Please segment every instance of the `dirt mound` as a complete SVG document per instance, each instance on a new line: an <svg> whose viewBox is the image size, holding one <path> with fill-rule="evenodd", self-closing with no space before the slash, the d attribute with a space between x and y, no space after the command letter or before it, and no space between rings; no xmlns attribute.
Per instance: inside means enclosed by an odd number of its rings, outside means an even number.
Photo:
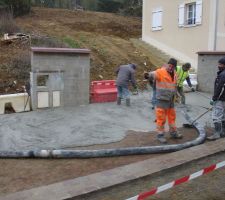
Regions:
<svg viewBox="0 0 225 200"><path fill-rule="evenodd" d="M32 31L30 28L34 28L35 31L40 30L40 32L45 32L52 33L60 31L62 35L73 33L79 31L95 33L102 35L109 35L116 36L124 38L139 37L141 34L141 19L133 17L125 17L118 15L109 13L105 13L84 11L74 10L74 11L62 9L35 8L33 8L31 14L22 18L18 18L17 21L22 27ZM61 29L63 27L66 29ZM44 30L47 28L49 30Z"/></svg>
<svg viewBox="0 0 225 200"><path fill-rule="evenodd" d="M30 46L44 46L49 47L48 43L42 44L35 43L33 37L53 38L63 43L69 47L76 48L87 48L91 50L91 80L111 79L115 79L115 75L114 71L119 64L134 63L138 64L137 77L140 86L142 83L142 75L144 71L154 67L151 63L147 53L142 50L136 48L129 39L132 38L139 38L141 35L141 18L125 17L114 14L94 12L84 11L74 11L61 9L33 8L31 13L27 16L16 18L16 22L17 24L23 32L31 35L31 45L17 44L4 45L0 47L1 53L0 61L1 77L1 81L17 81L20 85L15 89L20 90L21 85L25 82L29 80L30 65L28 68L27 60L24 68L23 61L30 59ZM12 93L15 88L14 89L0 90L1 93ZM15 67L16 62L20 62L19 66Z"/></svg>

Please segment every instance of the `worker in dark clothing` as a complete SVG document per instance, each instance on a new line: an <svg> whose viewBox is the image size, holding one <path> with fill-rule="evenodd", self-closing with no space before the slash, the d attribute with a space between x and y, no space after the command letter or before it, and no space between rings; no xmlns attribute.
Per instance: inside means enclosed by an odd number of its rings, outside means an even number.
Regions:
<svg viewBox="0 0 225 200"><path fill-rule="evenodd" d="M210 102L211 105L213 105L212 116L212 120L214 124L215 131L213 135L207 138L209 140L215 140L225 136L225 57L224 57L218 61L218 69L217 76L215 80L214 89L214 94L211 101Z"/></svg>
<svg viewBox="0 0 225 200"><path fill-rule="evenodd" d="M177 90L178 94L181 98L181 104L185 104L185 96L183 90L183 84L185 80L187 81L188 85L191 89L192 92L196 91L195 90L192 86L192 85L189 75L189 71L191 67L191 64L189 63L185 63L185 64L181 66L177 66L176 70L177 80Z"/></svg>
<svg viewBox="0 0 225 200"><path fill-rule="evenodd" d="M128 87L130 81L132 85L137 92L137 86L135 78L135 74L136 68L137 66L134 64L129 64L127 65L123 65L119 66L117 70L116 69L117 78L116 82L118 94L117 97L117 105L121 105L121 101L122 99L126 99L126 105L129 106L130 106L130 92Z"/></svg>

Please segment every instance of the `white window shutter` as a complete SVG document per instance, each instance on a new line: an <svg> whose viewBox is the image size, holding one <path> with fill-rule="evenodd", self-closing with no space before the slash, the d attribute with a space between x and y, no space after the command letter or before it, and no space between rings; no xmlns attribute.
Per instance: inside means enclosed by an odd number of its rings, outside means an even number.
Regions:
<svg viewBox="0 0 225 200"><path fill-rule="evenodd" d="M161 30L162 26L162 10L159 10L157 14L157 18L158 28L160 28Z"/></svg>
<svg viewBox="0 0 225 200"><path fill-rule="evenodd" d="M153 11L152 14L152 30L156 30L157 28L157 12Z"/></svg>
<svg viewBox="0 0 225 200"><path fill-rule="evenodd" d="M163 10L159 9L152 12L152 30L161 30L162 28L162 11Z"/></svg>
<svg viewBox="0 0 225 200"><path fill-rule="evenodd" d="M185 4L180 4L179 7L179 20L178 18L179 27L180 27L184 26L185 20Z"/></svg>
<svg viewBox="0 0 225 200"><path fill-rule="evenodd" d="M197 0L196 3L196 24L201 24L202 22L202 0Z"/></svg>

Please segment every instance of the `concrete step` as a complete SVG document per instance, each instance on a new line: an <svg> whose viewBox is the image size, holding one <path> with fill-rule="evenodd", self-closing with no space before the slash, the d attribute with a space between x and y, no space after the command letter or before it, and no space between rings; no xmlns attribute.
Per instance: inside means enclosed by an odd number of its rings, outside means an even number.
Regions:
<svg viewBox="0 0 225 200"><path fill-rule="evenodd" d="M179 151L172 153L164 154L160 156L139 162L135 163L109 170L93 174L86 176L73 179L41 187L19 192L5 196L1 196L0 200L31 200L41 200L45 199L52 200L67 200L65 199L81 200L86 199L84 200L104 199L102 198L95 198L95 194L99 196L104 197L107 190L115 189L121 186L124 186L130 190L131 183L136 183L134 182L146 178L144 177L158 176L163 177L161 176L169 171L176 171L178 167L185 166L197 160L205 158L225 151L225 139L221 139L213 142L210 142L190 148ZM137 190L134 194L138 194ZM207 162L205 165L208 166Z"/></svg>

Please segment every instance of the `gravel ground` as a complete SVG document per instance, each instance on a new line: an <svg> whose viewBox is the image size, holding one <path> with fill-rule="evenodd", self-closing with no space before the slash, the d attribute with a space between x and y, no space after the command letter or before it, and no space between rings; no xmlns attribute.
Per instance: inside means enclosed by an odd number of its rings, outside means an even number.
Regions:
<svg viewBox="0 0 225 200"><path fill-rule="evenodd" d="M220 154L215 155L196 161L190 163L172 170L168 170L165 172L161 172L149 177L139 180L132 182L128 185L120 186L116 188L112 188L100 193L92 194L90 196L80 197L73 200L124 200L137 195L139 193L148 191L152 188L160 186L182 177L191 174L211 165L225 160L225 152L221 152ZM208 174L186 183L180 185L169 190L163 192L151 197L150 197L145 200L166 200L170 199L175 200L225 200L225 178L225 168L221 168Z"/></svg>

